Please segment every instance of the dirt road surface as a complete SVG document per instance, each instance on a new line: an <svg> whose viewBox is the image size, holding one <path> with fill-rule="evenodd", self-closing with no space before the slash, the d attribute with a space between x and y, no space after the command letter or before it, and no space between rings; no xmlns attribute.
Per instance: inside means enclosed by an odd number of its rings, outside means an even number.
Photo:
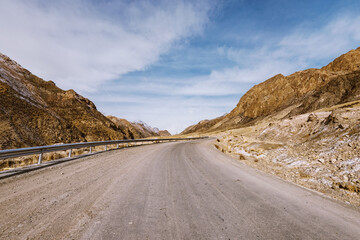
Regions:
<svg viewBox="0 0 360 240"><path fill-rule="evenodd" d="M334 201L319 194L254 170L214 149L209 140L165 143L110 151L98 154L0 180L0 239L278 239L360 239L360 213L359 209Z"/></svg>

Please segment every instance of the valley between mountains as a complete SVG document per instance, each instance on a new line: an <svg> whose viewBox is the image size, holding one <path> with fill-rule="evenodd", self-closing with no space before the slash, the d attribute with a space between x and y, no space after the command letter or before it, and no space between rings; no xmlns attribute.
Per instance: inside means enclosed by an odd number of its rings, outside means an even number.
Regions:
<svg viewBox="0 0 360 240"><path fill-rule="evenodd" d="M235 108L229 113L214 119L202 121L185 129L179 136L217 136L214 147L249 166L312 189L357 206L360 204L360 47L342 55L320 69L308 69L286 76L279 74L253 87L243 95ZM36 76L5 55L0 54L0 149L5 149L76 142L170 136L169 131L153 128L142 122L132 122L113 116L105 116L98 111L94 103L72 90L65 91L57 87L54 82L44 80ZM2 169L22 165L22 158L15 163L10 160L2 161L1 165ZM30 164L36 162L36 158L26 162Z"/></svg>

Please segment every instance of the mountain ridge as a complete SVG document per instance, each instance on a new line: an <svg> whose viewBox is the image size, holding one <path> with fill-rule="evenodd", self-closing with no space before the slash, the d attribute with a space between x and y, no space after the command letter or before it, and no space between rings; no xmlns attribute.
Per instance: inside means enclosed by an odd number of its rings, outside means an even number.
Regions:
<svg viewBox="0 0 360 240"><path fill-rule="evenodd" d="M80 95L73 90L61 90L53 81L46 81L36 76L16 62L0 52L0 149L4 149L45 145L60 143L124 139L133 138L137 133L125 127L118 126L98 111L94 103L88 99Z"/></svg>
<svg viewBox="0 0 360 240"><path fill-rule="evenodd" d="M257 120L279 112L287 108L293 108L285 117L289 117L337 104L359 99L360 97L360 81L358 76L360 76L360 47L340 56L327 65L319 69L312 68L305 70L296 72L287 76L280 74L274 76L265 81L254 86L241 97L236 107L229 113L224 116L209 120L202 121L185 129L182 134L198 133L225 130L254 124ZM336 94L330 92L335 90Z"/></svg>
<svg viewBox="0 0 360 240"><path fill-rule="evenodd" d="M158 128L154 128L149 126L145 123L140 121L141 122L131 122L127 120L122 118L118 118L114 116L106 116L119 127L125 126L128 130L129 128L129 134L130 134L135 138L146 138L154 136L171 136L171 134L166 130L159 130Z"/></svg>

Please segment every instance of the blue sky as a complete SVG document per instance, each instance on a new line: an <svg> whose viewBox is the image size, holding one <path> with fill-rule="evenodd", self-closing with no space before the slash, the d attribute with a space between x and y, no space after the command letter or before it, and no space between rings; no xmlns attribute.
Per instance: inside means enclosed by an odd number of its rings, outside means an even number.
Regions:
<svg viewBox="0 0 360 240"><path fill-rule="evenodd" d="M101 112L134 121L144 121L150 125L176 133L201 120L221 116L234 108L242 95L253 86L278 73L287 75L299 70L325 65L341 54L360 46L360 0L307 0L297 1L287 0L169 1L61 0L57 1L33 0L0 0L0 30L0 51L12 58L35 74L47 80L52 80L62 89L73 89L92 100Z"/></svg>

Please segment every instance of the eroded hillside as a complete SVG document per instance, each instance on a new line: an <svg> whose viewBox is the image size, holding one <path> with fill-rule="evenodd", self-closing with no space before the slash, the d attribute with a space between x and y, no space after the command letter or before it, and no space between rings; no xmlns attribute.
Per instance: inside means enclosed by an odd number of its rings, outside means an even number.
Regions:
<svg viewBox="0 0 360 240"><path fill-rule="evenodd" d="M279 119L275 116L264 119L253 126L230 130L222 133L216 144L218 149L240 160L244 163L263 171L273 174L290 181L294 182L356 205L360 205L360 101L355 101L308 113L284 119Z"/></svg>
<svg viewBox="0 0 360 240"><path fill-rule="evenodd" d="M83 97L72 90L65 91L59 88L51 81L45 81L25 69L5 55L0 54L0 149L4 149L62 143L63 143L131 138L135 135L128 134L129 130L126 126L118 126L99 112L94 104L88 99Z"/></svg>

